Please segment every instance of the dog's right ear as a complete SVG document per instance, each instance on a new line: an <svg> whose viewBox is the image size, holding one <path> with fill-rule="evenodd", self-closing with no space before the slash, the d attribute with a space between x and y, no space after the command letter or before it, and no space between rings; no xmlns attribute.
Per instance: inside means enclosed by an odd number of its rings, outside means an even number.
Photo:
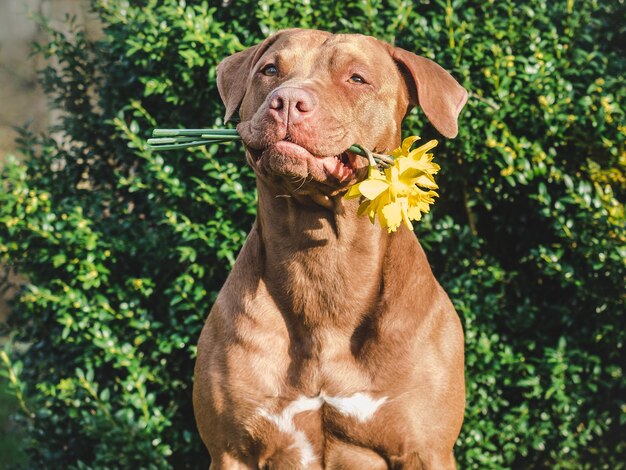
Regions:
<svg viewBox="0 0 626 470"><path fill-rule="evenodd" d="M228 122L233 115L238 109L242 101L245 94L250 73L254 66L271 45L278 39L282 32L278 32L264 40L262 43L251 47L243 51L234 54L221 61L218 65L217 70L217 83L218 91L222 100L226 107L224 121Z"/></svg>

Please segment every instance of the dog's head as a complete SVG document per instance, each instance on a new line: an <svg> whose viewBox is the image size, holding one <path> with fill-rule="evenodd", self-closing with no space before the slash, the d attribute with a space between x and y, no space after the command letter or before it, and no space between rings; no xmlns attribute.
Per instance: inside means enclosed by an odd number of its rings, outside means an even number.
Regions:
<svg viewBox="0 0 626 470"><path fill-rule="evenodd" d="M217 81L219 92L226 106L226 121L238 110L241 121L237 127L246 147L248 160L258 176L281 192L303 195L316 193L331 196L338 194L357 181L368 164L367 159L347 151L355 143L380 153L392 150L399 144L401 121L412 106L419 105L433 125L445 136L454 137L457 133L457 117L467 98L467 92L441 67L434 62L368 36L335 34L320 31L293 29L276 33L260 44L226 58L219 64Z"/></svg>

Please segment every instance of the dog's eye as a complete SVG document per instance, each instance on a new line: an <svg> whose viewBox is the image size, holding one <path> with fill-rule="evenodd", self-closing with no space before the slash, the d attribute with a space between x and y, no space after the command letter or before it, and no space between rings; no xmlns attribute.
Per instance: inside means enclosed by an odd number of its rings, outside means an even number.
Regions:
<svg viewBox="0 0 626 470"><path fill-rule="evenodd" d="M278 73L277 67L273 64L267 64L259 71L263 74L267 76L276 76Z"/></svg>
<svg viewBox="0 0 626 470"><path fill-rule="evenodd" d="M350 77L349 81L353 83L360 84L365 84L366 82L364 78L358 74L354 74Z"/></svg>

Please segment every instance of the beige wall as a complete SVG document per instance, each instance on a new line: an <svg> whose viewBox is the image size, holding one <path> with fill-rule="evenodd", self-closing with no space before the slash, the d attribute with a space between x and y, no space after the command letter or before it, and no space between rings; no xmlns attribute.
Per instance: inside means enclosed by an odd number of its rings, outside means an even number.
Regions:
<svg viewBox="0 0 626 470"><path fill-rule="evenodd" d="M47 128L54 119L54 114L47 109L47 100L37 82L37 69L43 65L42 59L29 57L32 42L45 40L45 35L29 16L33 14L43 15L51 20L56 27L64 29L63 20L67 14L76 17L78 24L84 25L89 36L98 35L99 28L94 16L89 10L89 0L0 0L0 166L6 156L15 150L14 140L17 134L12 127L23 125L30 121L32 130L41 131ZM6 316L7 308L6 303L0 297L0 321Z"/></svg>
<svg viewBox="0 0 626 470"><path fill-rule="evenodd" d="M66 14L76 16L78 23L85 25L91 34L97 34L97 23L94 19L94 14L89 12L89 0L0 0L0 161L14 150L14 140L17 134L12 128L30 122L33 130L40 131L46 128L54 118L47 109L47 101L37 83L37 69L43 65L42 59L29 57L32 42L45 40L45 35L29 16L39 14L51 19L55 25L63 29L63 20Z"/></svg>

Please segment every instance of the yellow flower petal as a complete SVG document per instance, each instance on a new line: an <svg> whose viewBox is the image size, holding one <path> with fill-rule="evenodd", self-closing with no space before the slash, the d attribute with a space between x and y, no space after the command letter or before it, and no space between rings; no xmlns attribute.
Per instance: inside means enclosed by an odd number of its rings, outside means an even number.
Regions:
<svg viewBox="0 0 626 470"><path fill-rule="evenodd" d="M413 226L408 215L408 209L409 211L408 202L408 198L405 197L400 200L401 206L401 213L403 221L409 230L413 230Z"/></svg>
<svg viewBox="0 0 626 470"><path fill-rule="evenodd" d="M417 184L417 185L425 187L429 189L438 189L438 185L435 182L433 177L429 174L424 174L412 179L413 184Z"/></svg>
<svg viewBox="0 0 626 470"><path fill-rule="evenodd" d="M381 214L382 214L384 218L389 232L395 232L403 220L401 210L401 205L399 201L394 201L384 206L379 212L379 219Z"/></svg>
<svg viewBox="0 0 626 470"><path fill-rule="evenodd" d="M368 179L379 179L384 181L385 179L385 175L381 171L374 167L370 166L368 172Z"/></svg>
<svg viewBox="0 0 626 470"><path fill-rule="evenodd" d="M413 169L414 167L414 161L407 158L398 158L394 161L394 165L397 166L398 170L401 175L405 173L408 169Z"/></svg>
<svg viewBox="0 0 626 470"><path fill-rule="evenodd" d="M390 190L392 200L395 200L398 194L402 194L404 191L403 185L400 181L398 168L394 165L395 166L390 167L385 170L385 174L387 178Z"/></svg>
<svg viewBox="0 0 626 470"><path fill-rule="evenodd" d="M360 183L352 185L344 196L347 200L348 199L354 198L362 196L359 190Z"/></svg>
<svg viewBox="0 0 626 470"><path fill-rule="evenodd" d="M421 138L418 136L409 136L403 140L401 146L397 148L391 152L391 156L395 158L402 156L408 156L411 147L416 141Z"/></svg>
<svg viewBox="0 0 626 470"><path fill-rule="evenodd" d="M404 174L408 170L417 170L417 172L436 173L437 169L433 168L433 164L428 162L406 158L398 158L394 163L398 168L400 174ZM415 176L417 173L414 173Z"/></svg>
<svg viewBox="0 0 626 470"><path fill-rule="evenodd" d="M421 220L422 214L422 212L419 207L415 206L408 208L407 213L409 219L417 221Z"/></svg>
<svg viewBox="0 0 626 470"><path fill-rule="evenodd" d="M438 145L438 141L434 139L411 151L408 155L409 158L417 159L433 148Z"/></svg>
<svg viewBox="0 0 626 470"><path fill-rule="evenodd" d="M389 184L385 181L380 180L376 179L368 179L359 184L359 192L368 199L372 200L379 196L380 194L389 189Z"/></svg>
<svg viewBox="0 0 626 470"><path fill-rule="evenodd" d="M406 150L410 149L410 148L416 141L421 139L421 137L419 136L409 136L404 139L402 143L402 148Z"/></svg>

